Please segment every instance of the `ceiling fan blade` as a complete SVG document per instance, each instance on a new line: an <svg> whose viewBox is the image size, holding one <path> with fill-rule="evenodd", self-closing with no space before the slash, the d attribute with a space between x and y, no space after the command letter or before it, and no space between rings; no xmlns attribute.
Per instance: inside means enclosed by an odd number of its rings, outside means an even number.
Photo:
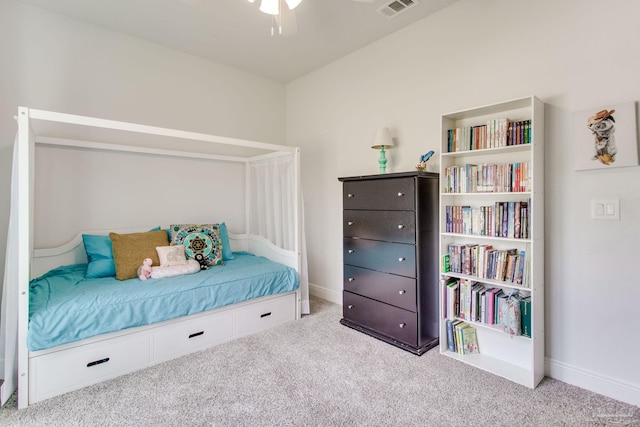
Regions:
<svg viewBox="0 0 640 427"><path fill-rule="evenodd" d="M297 20L294 10L288 8L285 4L282 8L281 6L280 14L274 17L276 26L276 34L286 36L296 34L298 29Z"/></svg>

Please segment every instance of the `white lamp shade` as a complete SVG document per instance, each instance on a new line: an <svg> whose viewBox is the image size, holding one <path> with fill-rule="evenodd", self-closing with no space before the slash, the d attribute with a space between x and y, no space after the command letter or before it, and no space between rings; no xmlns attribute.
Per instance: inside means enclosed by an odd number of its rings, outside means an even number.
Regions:
<svg viewBox="0 0 640 427"><path fill-rule="evenodd" d="M289 8L290 9L292 10L300 4L302 0L286 0L286 2Z"/></svg>
<svg viewBox="0 0 640 427"><path fill-rule="evenodd" d="M261 3L259 10L264 13L272 15L278 15L279 13L279 0L262 0Z"/></svg>
<svg viewBox="0 0 640 427"><path fill-rule="evenodd" d="M381 128L377 131L374 144L370 147L374 149L378 149L385 148L386 149L394 147L394 142L390 132L389 128L385 127Z"/></svg>

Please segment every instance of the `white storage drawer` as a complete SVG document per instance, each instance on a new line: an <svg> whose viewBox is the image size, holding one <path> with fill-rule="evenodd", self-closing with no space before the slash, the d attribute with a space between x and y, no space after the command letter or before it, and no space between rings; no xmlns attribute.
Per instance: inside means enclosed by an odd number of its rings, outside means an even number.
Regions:
<svg viewBox="0 0 640 427"><path fill-rule="evenodd" d="M291 320L295 320L295 316L296 312L295 307L296 301L295 294L289 294L270 299L245 307L238 309L236 313L236 334L240 336L249 334L281 324Z"/></svg>
<svg viewBox="0 0 640 427"><path fill-rule="evenodd" d="M211 314L197 317L193 319L183 321L173 326L163 328L154 334L154 359L158 361L172 358L195 351L206 348L219 343L230 340L233 336L233 314L230 310L222 313Z"/></svg>
<svg viewBox="0 0 640 427"><path fill-rule="evenodd" d="M150 360L150 336L140 336L135 334L121 337L107 344L103 343L97 343L32 357L29 361L30 380L29 389L29 401L33 402L99 382L137 369L148 364Z"/></svg>

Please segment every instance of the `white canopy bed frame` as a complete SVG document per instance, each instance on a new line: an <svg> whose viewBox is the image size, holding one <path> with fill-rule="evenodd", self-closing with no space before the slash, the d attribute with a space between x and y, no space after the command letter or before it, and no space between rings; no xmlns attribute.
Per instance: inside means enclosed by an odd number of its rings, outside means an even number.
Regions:
<svg viewBox="0 0 640 427"><path fill-rule="evenodd" d="M277 145L144 125L39 110L20 107L18 111L18 131L15 145L12 184L12 205L8 236L2 311L2 334L5 373L0 396L3 404L18 386L18 408L24 408L32 403L96 383L229 340L300 318L302 312L308 312L308 283L306 279L306 261L302 254L299 148ZM142 155L205 159L215 162L240 162L245 168L245 234L230 234L231 249L249 252L292 267L300 273L300 288L293 292L268 296L173 320L114 332L40 351L29 351L27 345L29 317L29 281L55 267L87 262L81 234L91 230L77 230L78 235L66 244L54 248L34 249L34 151L37 144L77 149L102 150L134 153ZM278 247L252 229L252 215L258 214L251 198L251 165L270 157L290 157L293 167L293 192L287 200L292 202L289 247ZM120 231L135 231L125 224ZM102 362L112 357L112 364ZM196 335L200 340L191 340Z"/></svg>

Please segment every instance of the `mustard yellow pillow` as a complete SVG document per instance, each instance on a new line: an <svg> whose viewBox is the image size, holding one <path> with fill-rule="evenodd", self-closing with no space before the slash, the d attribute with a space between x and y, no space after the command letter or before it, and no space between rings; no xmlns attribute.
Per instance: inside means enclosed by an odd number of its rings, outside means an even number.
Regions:
<svg viewBox="0 0 640 427"><path fill-rule="evenodd" d="M125 234L109 233L112 244L113 253L116 270L116 279L121 280L131 279L137 277L137 269L142 263L145 258L151 258L153 266L158 266L160 262L157 254L156 247L168 245L168 236L165 230Z"/></svg>

